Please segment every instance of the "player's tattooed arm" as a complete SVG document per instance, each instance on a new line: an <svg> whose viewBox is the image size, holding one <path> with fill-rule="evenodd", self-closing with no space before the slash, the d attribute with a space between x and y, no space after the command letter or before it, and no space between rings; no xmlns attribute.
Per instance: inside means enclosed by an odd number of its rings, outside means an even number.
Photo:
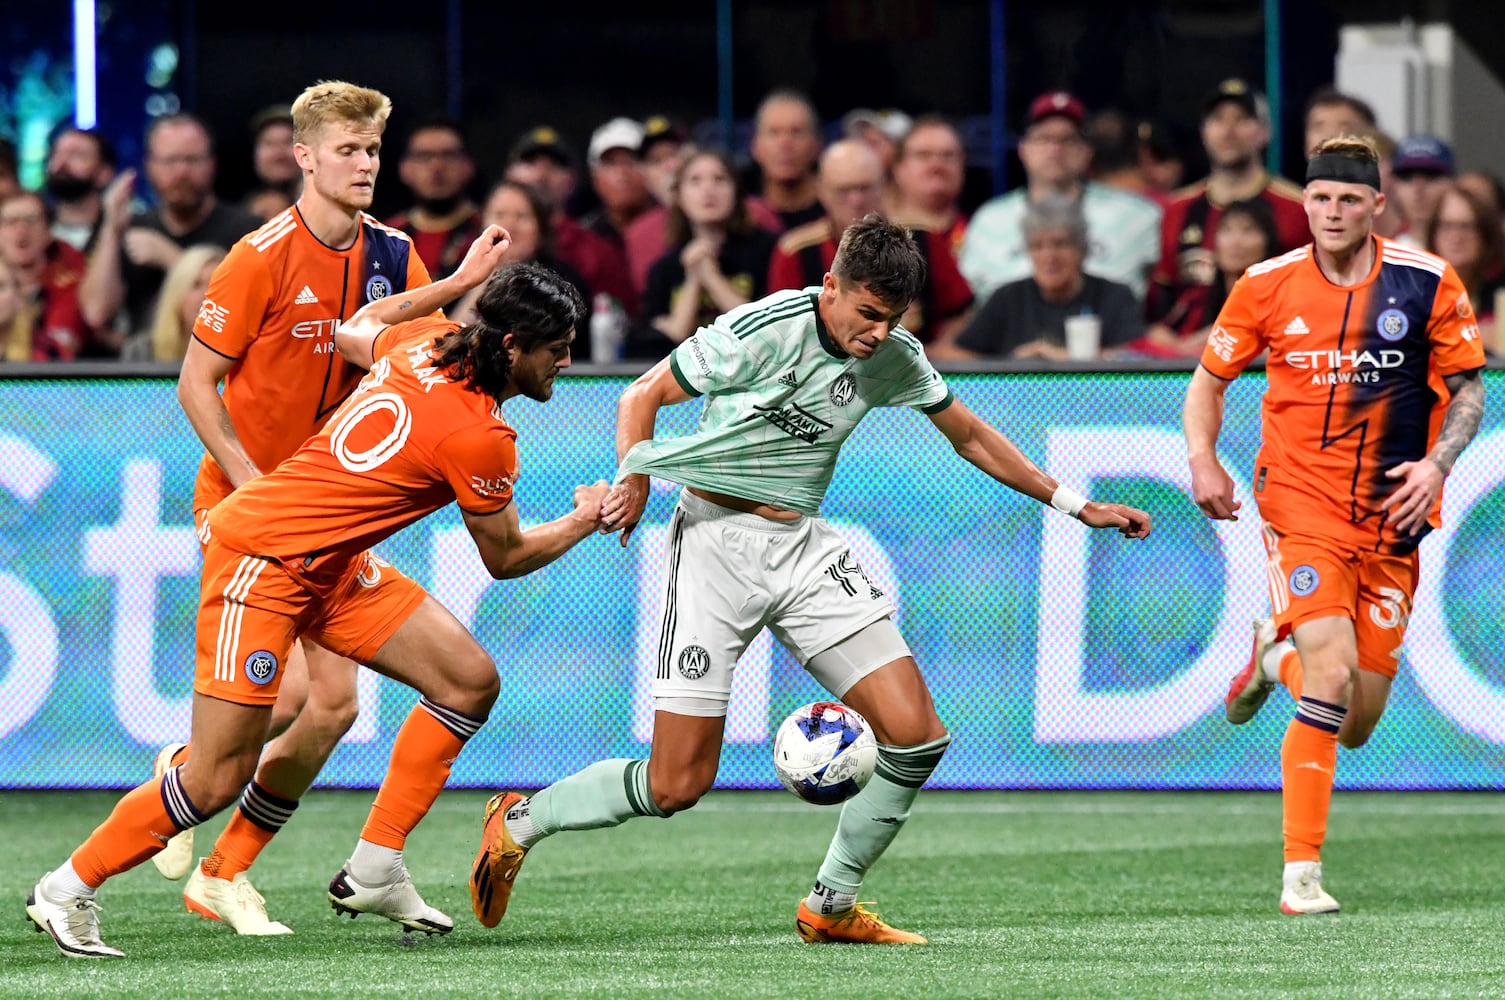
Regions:
<svg viewBox="0 0 1505 1000"><path fill-rule="evenodd" d="M1451 396L1438 437L1429 457L1445 475L1450 473L1458 457L1475 436L1481 423L1485 391L1480 369L1448 375L1444 380Z"/></svg>

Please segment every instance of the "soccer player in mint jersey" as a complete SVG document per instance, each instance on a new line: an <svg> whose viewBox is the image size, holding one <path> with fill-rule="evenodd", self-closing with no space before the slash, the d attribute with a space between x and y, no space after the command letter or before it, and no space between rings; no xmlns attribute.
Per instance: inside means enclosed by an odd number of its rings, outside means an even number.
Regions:
<svg viewBox="0 0 1505 1000"><path fill-rule="evenodd" d="M822 286L780 292L731 311L687 340L625 391L618 406L619 480L602 505L602 531L622 530L624 543L643 514L651 474L685 486L669 531L667 597L655 682L655 728L648 760L603 760L531 796L501 792L487 803L482 844L471 877L473 906L486 927L500 922L526 851L553 832L614 826L634 816L666 816L691 807L715 782L735 660L765 625L827 690L867 718L880 744L877 772L865 789L845 804L818 880L797 908L797 931L809 942L925 943L923 936L892 927L856 902L863 877L899 832L917 795L951 741L916 663L892 619L893 605L867 578L841 537L818 514L842 444L870 408L903 405L922 411L965 459L996 480L1088 524L1140 539L1151 530L1148 514L1122 505L1087 501L1037 468L1010 441L956 400L913 336L897 323L924 282L924 261L908 231L870 215L847 229ZM654 440L657 410L699 396L706 398L698 430L687 437Z"/></svg>

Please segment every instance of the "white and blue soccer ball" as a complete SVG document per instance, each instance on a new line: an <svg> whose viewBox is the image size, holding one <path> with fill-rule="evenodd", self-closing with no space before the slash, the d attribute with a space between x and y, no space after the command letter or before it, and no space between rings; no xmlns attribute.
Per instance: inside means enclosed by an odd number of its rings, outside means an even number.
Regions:
<svg viewBox="0 0 1505 1000"><path fill-rule="evenodd" d="M827 701L808 704L797 709L784 720L774 736L774 766L781 784L801 799L817 805L829 805L842 802L857 794L873 775L877 760L877 742L864 718L854 710L840 703Z"/></svg>

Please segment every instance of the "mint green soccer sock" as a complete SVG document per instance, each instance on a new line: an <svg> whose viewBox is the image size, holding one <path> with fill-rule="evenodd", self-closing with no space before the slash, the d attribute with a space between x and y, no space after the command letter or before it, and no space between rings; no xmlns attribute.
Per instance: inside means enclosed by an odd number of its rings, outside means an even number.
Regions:
<svg viewBox="0 0 1505 1000"><path fill-rule="evenodd" d="M521 845L528 848L537 840L563 830L578 830L611 827L637 816L666 816L655 804L649 789L647 760L611 759L598 762L535 793L528 801L528 811L534 831Z"/></svg>
<svg viewBox="0 0 1505 1000"><path fill-rule="evenodd" d="M920 789L939 763L950 741L949 734L936 740L914 747L898 747L879 744L877 765L874 775L862 791L843 805L836 832L818 875L819 885L841 892L856 894L865 875L883 854L909 817L909 811Z"/></svg>

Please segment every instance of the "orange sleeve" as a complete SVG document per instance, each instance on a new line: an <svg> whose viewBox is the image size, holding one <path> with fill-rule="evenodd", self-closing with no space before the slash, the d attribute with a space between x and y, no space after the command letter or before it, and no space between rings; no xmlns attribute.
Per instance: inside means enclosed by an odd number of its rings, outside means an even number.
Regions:
<svg viewBox="0 0 1505 1000"><path fill-rule="evenodd" d="M1268 343L1264 327L1262 286L1245 274L1235 283L1218 315L1201 356L1201 365L1214 375L1225 380L1231 380L1241 373L1248 363L1264 351Z"/></svg>
<svg viewBox="0 0 1505 1000"><path fill-rule="evenodd" d="M443 440L435 451L440 472L454 491L457 503L462 510L473 515L488 515L504 509L512 500L518 464L514 429L498 421L458 432Z"/></svg>
<svg viewBox="0 0 1505 1000"><path fill-rule="evenodd" d="M217 353L234 360L243 357L249 345L259 334L274 293L265 255L243 239L236 243L213 273L193 329L194 336Z"/></svg>
<svg viewBox="0 0 1505 1000"><path fill-rule="evenodd" d="M1485 356L1477 320L1465 288L1450 263L1445 268L1435 296L1428 328L1428 339L1431 344L1438 374L1446 376L1483 367L1485 363Z"/></svg>

